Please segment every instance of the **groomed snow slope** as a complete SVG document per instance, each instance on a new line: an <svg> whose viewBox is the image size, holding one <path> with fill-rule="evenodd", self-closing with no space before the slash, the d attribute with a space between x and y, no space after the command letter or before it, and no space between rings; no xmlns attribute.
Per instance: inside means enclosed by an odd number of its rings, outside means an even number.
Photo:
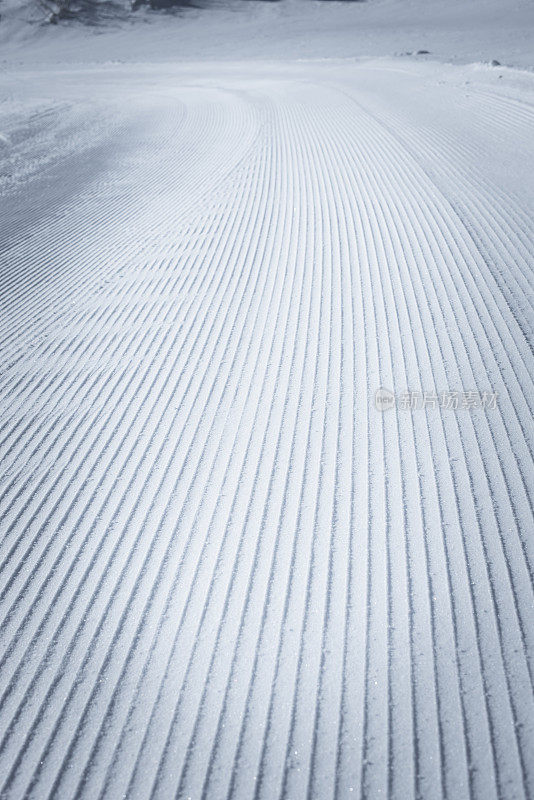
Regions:
<svg viewBox="0 0 534 800"><path fill-rule="evenodd" d="M22 69L0 80L11 89L2 114L1 420L0 659L0 797L5 798L368 798L534 798L533 469L532 265L533 255L534 80L516 71L383 60L374 62L243 63ZM396 392L497 392L496 408L375 409L375 392L381 385Z"/></svg>

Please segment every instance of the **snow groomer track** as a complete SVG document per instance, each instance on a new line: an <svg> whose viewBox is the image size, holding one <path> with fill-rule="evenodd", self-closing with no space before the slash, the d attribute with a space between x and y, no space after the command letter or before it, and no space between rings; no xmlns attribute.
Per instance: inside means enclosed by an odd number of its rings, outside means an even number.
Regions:
<svg viewBox="0 0 534 800"><path fill-rule="evenodd" d="M411 64L303 64L292 66L120 67L18 74L18 101L2 110L1 310L0 798L288 798L510 799L534 797L533 448L532 276L534 231L532 186L534 105L516 95L513 80L468 67L443 70ZM396 395L382 411L374 403L380 387Z"/></svg>

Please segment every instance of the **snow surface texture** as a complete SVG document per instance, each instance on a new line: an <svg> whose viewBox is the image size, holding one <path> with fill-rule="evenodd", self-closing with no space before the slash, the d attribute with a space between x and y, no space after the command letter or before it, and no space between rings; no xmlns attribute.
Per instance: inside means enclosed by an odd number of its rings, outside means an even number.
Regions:
<svg viewBox="0 0 534 800"><path fill-rule="evenodd" d="M100 35L71 26L37 30L19 25L0 72L1 312L0 519L0 798L307 798L492 799L534 798L533 449L534 76L527 72L484 65L447 65L417 57L291 61L274 34L269 60L230 61L230 21L226 20L218 61L170 63L172 39L216 43L203 32L211 11L134 23ZM496 408L375 408L375 393L381 385L396 392L497 392ZM257 20L290 12L255 6L249 11L226 10L234 26L235 60L251 47L247 25L266 49L269 33ZM329 12L343 51L357 8L333 3ZM308 51L333 56L334 26L307 43ZM389 31L398 52L425 48L429 40ZM501 52L483 53L516 64L527 56L505 48L510 31L502 27ZM100 63L129 43L129 65ZM454 41L449 55L466 60L467 43Z"/></svg>

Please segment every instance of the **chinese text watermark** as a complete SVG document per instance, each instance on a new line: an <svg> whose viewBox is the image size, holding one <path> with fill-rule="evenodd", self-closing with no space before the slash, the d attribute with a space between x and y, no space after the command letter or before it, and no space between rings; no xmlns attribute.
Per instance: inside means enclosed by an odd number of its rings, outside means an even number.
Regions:
<svg viewBox="0 0 534 800"><path fill-rule="evenodd" d="M424 410L428 409L463 410L492 410L497 408L498 393L493 391L466 391L446 390L437 392L429 391L409 390L396 394L384 387L380 387L375 394L375 406L378 411L386 411L396 406L402 410Z"/></svg>

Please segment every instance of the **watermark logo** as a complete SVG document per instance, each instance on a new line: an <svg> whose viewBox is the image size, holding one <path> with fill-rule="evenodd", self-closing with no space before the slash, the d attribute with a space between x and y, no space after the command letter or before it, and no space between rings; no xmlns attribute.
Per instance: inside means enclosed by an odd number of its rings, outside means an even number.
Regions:
<svg viewBox="0 0 534 800"><path fill-rule="evenodd" d="M388 389L381 387L375 392L375 407L379 412L384 412L394 407L404 410L422 410L433 409L456 410L494 410L497 406L498 393L493 391L465 391L447 390L438 392L432 391L416 391L408 390L397 395Z"/></svg>
<svg viewBox="0 0 534 800"><path fill-rule="evenodd" d="M377 410L383 412L394 407L396 402L395 394L389 390L381 386L375 393L375 406Z"/></svg>

